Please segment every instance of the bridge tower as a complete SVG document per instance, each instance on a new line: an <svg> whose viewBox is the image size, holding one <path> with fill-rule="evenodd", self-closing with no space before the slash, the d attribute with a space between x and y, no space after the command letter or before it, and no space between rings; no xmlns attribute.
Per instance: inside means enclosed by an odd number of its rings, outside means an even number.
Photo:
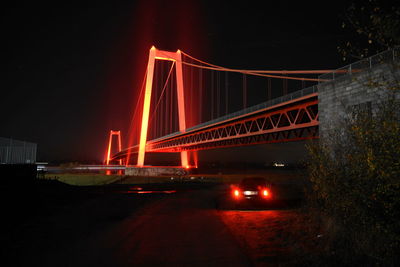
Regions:
<svg viewBox="0 0 400 267"><path fill-rule="evenodd" d="M111 152L113 137L113 136L117 136L118 140L118 152L120 152L122 150L121 145L121 135L120 131L114 131L112 130L110 131L109 140L107 154L106 161L106 165L109 165L110 160ZM120 158L119 163L121 165L122 165L122 161Z"/></svg>
<svg viewBox="0 0 400 267"><path fill-rule="evenodd" d="M143 167L145 158L147 137L149 120L150 107L153 83L155 63L156 60L163 60L172 61L175 63L177 91L178 111L179 131L183 133L186 129L184 95L184 88L182 66L182 57L180 49L174 52L159 50L152 46L150 50L147 68L146 83L145 88L143 109L141 126L139 143L139 147L137 163L137 167ZM181 151L181 166L186 169L189 165L188 158L188 151Z"/></svg>

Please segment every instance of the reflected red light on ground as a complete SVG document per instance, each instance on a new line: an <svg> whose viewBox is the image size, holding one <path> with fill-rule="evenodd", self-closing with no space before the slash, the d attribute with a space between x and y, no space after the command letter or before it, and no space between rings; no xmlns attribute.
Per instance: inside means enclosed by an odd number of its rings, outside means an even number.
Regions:
<svg viewBox="0 0 400 267"><path fill-rule="evenodd" d="M117 170L107 169L105 171L105 175L123 175L123 172L125 171L121 170Z"/></svg>
<svg viewBox="0 0 400 267"><path fill-rule="evenodd" d="M308 225L302 224L300 218L305 215L297 211L291 210L246 210L244 213L242 210L228 211L220 210L219 215L223 221L227 226L234 236L240 240L243 240L250 249L249 252L252 258L257 259L265 258L266 256L275 258L280 257L285 260L292 251L288 245L286 237L296 229L296 232L303 236L306 232L304 229L310 226Z"/></svg>
<svg viewBox="0 0 400 267"><path fill-rule="evenodd" d="M176 190L163 190L159 191L155 190L142 190L138 191L126 191L126 193L139 194L169 194L176 193Z"/></svg>
<svg viewBox="0 0 400 267"><path fill-rule="evenodd" d="M139 194L147 194L158 193L162 193L169 194L174 193L177 191L175 190L170 190L156 191L150 190L152 191L138 191Z"/></svg>
<svg viewBox="0 0 400 267"><path fill-rule="evenodd" d="M196 168L198 168L198 156L197 151L193 151L192 153L193 155L193 159L195 167Z"/></svg>
<svg viewBox="0 0 400 267"><path fill-rule="evenodd" d="M130 190L143 190L143 188L141 187L134 187L130 188Z"/></svg>

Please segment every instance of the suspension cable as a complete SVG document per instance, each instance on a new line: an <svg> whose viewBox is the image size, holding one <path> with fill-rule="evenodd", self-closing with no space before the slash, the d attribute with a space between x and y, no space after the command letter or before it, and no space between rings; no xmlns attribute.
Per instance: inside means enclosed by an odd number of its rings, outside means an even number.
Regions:
<svg viewBox="0 0 400 267"><path fill-rule="evenodd" d="M267 75L270 74L321 74L333 72L333 70L254 70L236 69L228 68L206 62L191 56L181 51L182 54L204 65L200 65L182 61L182 65L183 64L195 67L200 68L215 70L244 73L251 75L266 77L281 79L286 79L306 81L316 81L314 82L323 81L330 81L326 79L310 78L306 78L286 76ZM347 70L334 70L334 72L338 72L343 73L347 72Z"/></svg>
<svg viewBox="0 0 400 267"><path fill-rule="evenodd" d="M147 68L146 70L143 81L142 82L140 93L137 100L136 105L132 118L129 129L128 133L129 132L131 132L136 124L134 124L135 119L139 106L140 106L139 103L141 100L144 90L145 86L145 82L147 73Z"/></svg>
<svg viewBox="0 0 400 267"><path fill-rule="evenodd" d="M159 105L164 93L168 83L170 77L174 66L175 64L175 62L173 62L170 69L165 83L164 82L164 86L161 93L158 101L152 114L150 118L149 123L153 120L154 116Z"/></svg>
<svg viewBox="0 0 400 267"><path fill-rule="evenodd" d="M144 92L145 84L147 73L147 67L145 72L141 87L141 89L137 100L135 109L131 120L128 132L129 135L128 140L128 147L130 148L132 146L133 140L133 132L136 125L137 127L137 124L134 124L135 119L138 109L140 105L139 104L142 98L143 92ZM131 153L129 148L126 161L126 166L130 165L129 164Z"/></svg>
<svg viewBox="0 0 400 267"><path fill-rule="evenodd" d="M221 71L235 72L245 74L251 75L255 76L266 77L281 79L301 80L310 81L317 81L315 82L322 81L330 81L325 79L311 78L295 77L287 76L282 76L266 74L252 71L248 70L244 70L227 68L220 67L206 66L199 65L186 62L182 62L182 64L194 67L205 69ZM278 71L274 73L286 73L289 71L284 71L278 72Z"/></svg>
<svg viewBox="0 0 400 267"><path fill-rule="evenodd" d="M321 74L333 72L347 72L347 70L253 70L237 69L233 69L224 67L206 62L191 56L181 51L182 54L205 65L213 67L219 69L224 69L228 71L231 70L241 71L246 72L256 73L277 74ZM184 64L188 62L182 62ZM200 65L195 65L198 66Z"/></svg>

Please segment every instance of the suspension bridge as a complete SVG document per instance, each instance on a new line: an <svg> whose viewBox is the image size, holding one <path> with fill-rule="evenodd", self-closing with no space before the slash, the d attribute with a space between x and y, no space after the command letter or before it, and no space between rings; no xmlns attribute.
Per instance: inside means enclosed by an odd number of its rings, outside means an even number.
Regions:
<svg viewBox="0 0 400 267"><path fill-rule="evenodd" d="M329 75L315 76L321 74L334 74L338 75L359 72L360 69L345 68L337 70L253 70L226 68L197 59L179 50L175 52L159 50L153 46L150 50L147 68L132 118L127 146L122 148L120 131L111 130L106 155L106 163L140 167L145 167L145 158L147 152L168 153L180 153L181 168L197 167L197 151L201 150L313 139L319 137L318 83L330 80L320 78ZM118 147L112 151L114 137L117 137Z"/></svg>

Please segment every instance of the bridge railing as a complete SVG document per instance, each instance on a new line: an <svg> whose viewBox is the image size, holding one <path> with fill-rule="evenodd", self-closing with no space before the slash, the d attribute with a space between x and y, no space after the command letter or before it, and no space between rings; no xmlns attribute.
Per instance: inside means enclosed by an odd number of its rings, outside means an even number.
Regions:
<svg viewBox="0 0 400 267"><path fill-rule="evenodd" d="M334 80L344 76L350 75L353 73L361 72L361 71L372 68L374 66L381 64L385 62L396 61L400 61L400 46L397 46L393 49L389 50L379 53L368 58L363 59L353 63L337 69L329 73L324 74L319 76L319 83L323 83L327 80Z"/></svg>
<svg viewBox="0 0 400 267"><path fill-rule="evenodd" d="M291 93L280 97L275 98L259 104L231 113L212 120L208 121L186 129L186 131L190 131L198 129L208 125L214 124L223 121L236 117L254 112L260 110L279 104L285 102L289 101L308 95L318 92L317 84L313 86L309 87ZM170 137L176 136L181 132L175 132L170 134L169 134L153 140L149 140L150 143Z"/></svg>
<svg viewBox="0 0 400 267"><path fill-rule="evenodd" d="M288 101L317 92L318 90L317 86L311 86L280 97L275 98L259 104L240 110L220 117L203 123L197 125L187 129L189 131L197 129L208 125L213 124L230 119L236 117L254 112L260 110Z"/></svg>

